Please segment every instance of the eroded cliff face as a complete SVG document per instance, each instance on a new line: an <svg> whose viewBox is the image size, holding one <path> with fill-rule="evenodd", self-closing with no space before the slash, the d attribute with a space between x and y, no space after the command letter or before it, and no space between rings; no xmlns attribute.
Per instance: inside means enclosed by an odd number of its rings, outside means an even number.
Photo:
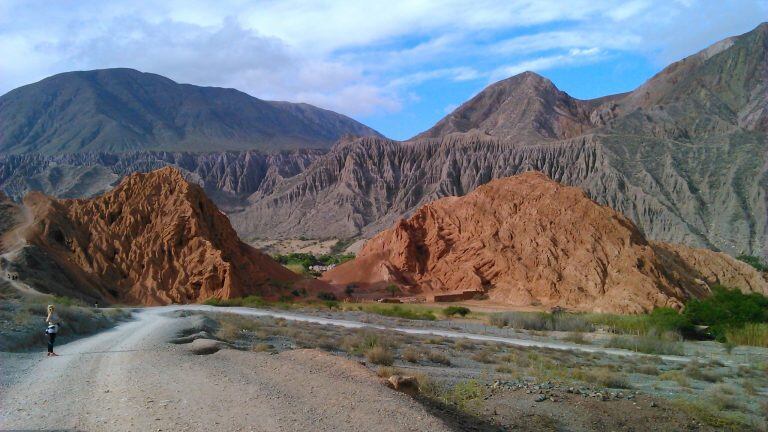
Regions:
<svg viewBox="0 0 768 432"><path fill-rule="evenodd" d="M305 170L316 158L326 152L322 150L296 150L270 154L266 154L255 151L198 153L170 152L135 152L119 154L101 153L83 153L53 156L34 154L0 156L0 188L15 200L19 200L30 191L39 191L58 198L77 198L88 197L106 192L116 185L121 178L135 172L150 172L170 165L182 172L187 180L199 184L221 209L228 211L242 208L247 202L248 197L258 191L269 192L274 185Z"/></svg>
<svg viewBox="0 0 768 432"><path fill-rule="evenodd" d="M765 255L768 229L766 131L768 59L768 25L762 25L750 33L730 39L672 65L633 92L589 101L577 101L554 87L550 81L529 72L492 85L423 134L405 143L369 137L337 146L315 161L307 170L276 185L270 193L259 192L251 197L252 205L243 212L231 215L238 231L252 236L369 237L429 201L444 196L460 196L491 180L535 169L562 183L581 188L593 199L626 215L651 239L718 249L733 255L741 253Z"/></svg>
<svg viewBox="0 0 768 432"><path fill-rule="evenodd" d="M144 305L199 302L211 298L231 298L252 294L271 295L280 291L280 286L297 281L297 276L257 250L241 242L226 217L197 185L187 182L179 171L172 168L165 168L146 174L131 174L109 193L91 199L57 200L35 192L25 197L24 202L33 212L34 221L25 235L29 243L57 265L72 284L93 297L100 296L106 300Z"/></svg>
<svg viewBox="0 0 768 432"><path fill-rule="evenodd" d="M746 291L765 292L766 283L760 274L725 255L683 247L650 244L633 223L621 214L588 198L582 190L558 184L540 173L529 172L517 176L491 181L463 197L443 198L421 207L408 220L401 220L392 227L369 240L355 259L324 274L323 279L337 285L356 284L372 290L390 283L400 284L409 295L452 294L471 292L488 295L492 301L513 306L563 307L574 310L623 313L647 312L656 307L680 307L688 297L707 295L708 283L721 282L743 287ZM717 263L717 268L710 268L709 263ZM662 257L657 248L666 252Z"/></svg>

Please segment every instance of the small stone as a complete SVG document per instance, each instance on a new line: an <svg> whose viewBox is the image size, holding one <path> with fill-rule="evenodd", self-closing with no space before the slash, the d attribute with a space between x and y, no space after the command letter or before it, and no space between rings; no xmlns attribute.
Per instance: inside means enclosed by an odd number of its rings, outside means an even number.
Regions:
<svg viewBox="0 0 768 432"><path fill-rule="evenodd" d="M650 407L656 407L658 406L655 401L653 401L650 403Z"/></svg>
<svg viewBox="0 0 768 432"><path fill-rule="evenodd" d="M541 394L534 400L537 402L542 402L546 400L548 398L545 395Z"/></svg>

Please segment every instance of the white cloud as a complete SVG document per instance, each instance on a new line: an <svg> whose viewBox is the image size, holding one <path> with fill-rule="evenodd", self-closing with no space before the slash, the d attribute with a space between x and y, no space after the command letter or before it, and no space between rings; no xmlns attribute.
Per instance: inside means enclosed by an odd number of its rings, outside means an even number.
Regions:
<svg viewBox="0 0 768 432"><path fill-rule="evenodd" d="M457 68L435 69L437 70L419 72L399 77L389 82L388 86L392 88L413 86L430 80L439 79L448 79L457 82L477 79L484 76L473 68L465 67L455 67Z"/></svg>
<svg viewBox="0 0 768 432"><path fill-rule="evenodd" d="M557 67L588 63L596 61L601 58L602 51L596 47L585 49L574 48L563 54L536 58L509 65L502 66L494 70L490 75L493 81L521 73L527 71L540 72Z"/></svg>
<svg viewBox="0 0 768 432"><path fill-rule="evenodd" d="M170 0L162 2L147 0L81 0L74 2L38 0L1 0L0 11L0 93L61 71L122 66L161 74L182 82L238 88L257 97L308 102L355 116L397 111L405 104L420 100L417 88L434 80L486 82L526 70L539 71L604 60L619 50L648 56L662 64L693 52L721 38L750 29L768 14L768 5L762 0L736 0L730 3L653 0L573 0L565 4L557 0L475 0L469 8L465 0L389 0L385 2L364 2L353 0L218 0Z"/></svg>

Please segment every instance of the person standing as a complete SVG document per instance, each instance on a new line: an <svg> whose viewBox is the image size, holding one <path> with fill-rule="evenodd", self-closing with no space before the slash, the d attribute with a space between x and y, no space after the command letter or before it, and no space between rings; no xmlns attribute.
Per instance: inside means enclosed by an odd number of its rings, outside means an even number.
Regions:
<svg viewBox="0 0 768 432"><path fill-rule="evenodd" d="M47 356L57 356L53 349L57 333L59 328L60 322L58 314L56 314L54 305L48 305L47 312L48 310L48 314L46 319L47 327L45 332L48 338L48 351Z"/></svg>

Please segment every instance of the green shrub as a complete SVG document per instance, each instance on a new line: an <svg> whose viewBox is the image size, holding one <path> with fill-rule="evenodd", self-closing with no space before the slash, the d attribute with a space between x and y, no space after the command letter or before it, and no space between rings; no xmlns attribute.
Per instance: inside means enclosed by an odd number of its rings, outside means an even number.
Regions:
<svg viewBox="0 0 768 432"><path fill-rule="evenodd" d="M693 328L689 320L689 316L679 313L677 310L670 308L663 307L654 309L648 316L648 320L651 327L661 332L672 331L672 332L685 333L689 332Z"/></svg>
<svg viewBox="0 0 768 432"><path fill-rule="evenodd" d="M471 311L469 308L461 306L447 306L443 311L444 315L447 316L452 316L459 315L463 317L467 316Z"/></svg>
<svg viewBox="0 0 768 432"><path fill-rule="evenodd" d="M746 263L750 265L756 269L763 272L768 272L768 265L766 265L760 257L742 254L742 255L737 256L737 259Z"/></svg>
<svg viewBox="0 0 768 432"><path fill-rule="evenodd" d="M712 296L701 300L692 300L687 303L684 313L689 322L695 325L703 325L708 326L713 336L720 341L725 341L727 329L741 328L748 323L763 323L768 322L768 297L756 293L744 294L737 290L731 290L717 285L713 290Z"/></svg>
<svg viewBox="0 0 768 432"><path fill-rule="evenodd" d="M212 306L223 307L231 307L235 306L242 307L263 307L268 303L260 297L255 295L251 295L246 297L241 297L229 299L225 299L211 298L205 301L204 304Z"/></svg>
<svg viewBox="0 0 768 432"><path fill-rule="evenodd" d="M329 309L338 309L340 304L338 301L334 300L326 300L322 303Z"/></svg>
<svg viewBox="0 0 768 432"><path fill-rule="evenodd" d="M433 321L438 318L429 310L420 310L413 308L407 308L399 305L385 306L374 305L367 309L369 312L385 316L417 320L428 320Z"/></svg>
<svg viewBox="0 0 768 432"><path fill-rule="evenodd" d="M336 301L337 299L336 295L330 292L320 292L317 297L321 300L328 301Z"/></svg>
<svg viewBox="0 0 768 432"><path fill-rule="evenodd" d="M333 264L337 265L353 259L356 255L352 254L345 254L333 253L325 255L316 256L309 253L292 253L284 255L278 254L272 257L281 264L289 268L296 270L303 270L303 272L309 272L309 267L316 265L323 265L327 266Z"/></svg>
<svg viewBox="0 0 768 432"><path fill-rule="evenodd" d="M462 411L473 412L478 410L487 392L486 388L476 380L467 380L458 383L449 388L444 394L442 399L447 403L456 407Z"/></svg>

